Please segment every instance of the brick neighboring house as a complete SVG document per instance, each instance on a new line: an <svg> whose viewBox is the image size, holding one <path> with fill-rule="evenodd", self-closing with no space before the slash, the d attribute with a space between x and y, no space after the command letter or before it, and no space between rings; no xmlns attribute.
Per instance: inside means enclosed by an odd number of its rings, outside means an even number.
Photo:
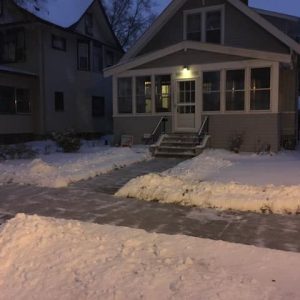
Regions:
<svg viewBox="0 0 300 300"><path fill-rule="evenodd" d="M103 68L110 66L118 62L123 54L122 48L112 30L100 0L61 0L55 3L50 0L39 9L32 4L17 5L13 0L0 0L0 140L15 138L17 140L26 136L41 135L56 131L72 128L81 133L103 133L112 132L112 80L103 78Z"/></svg>
<svg viewBox="0 0 300 300"><path fill-rule="evenodd" d="M244 140L241 151L258 151L264 148L278 151L282 145L288 146L296 140L298 129L297 104L298 93L300 18L267 11L259 10L249 7L247 0L173 0L144 35L140 39L124 56L119 63L105 70L105 75L113 77L114 128L116 134L130 134L134 136L134 140L137 144L158 125L162 117L167 118L167 133L197 134L204 121L208 116L210 141L212 148L229 148L232 139L242 133Z"/></svg>

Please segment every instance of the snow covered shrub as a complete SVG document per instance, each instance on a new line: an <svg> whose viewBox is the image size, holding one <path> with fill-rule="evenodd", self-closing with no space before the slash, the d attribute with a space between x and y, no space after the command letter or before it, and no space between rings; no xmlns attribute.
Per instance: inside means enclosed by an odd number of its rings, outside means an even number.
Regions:
<svg viewBox="0 0 300 300"><path fill-rule="evenodd" d="M236 153L239 153L240 151L240 149L244 141L243 134L236 134L231 138L230 145L230 151L232 151Z"/></svg>
<svg viewBox="0 0 300 300"><path fill-rule="evenodd" d="M53 139L57 144L61 149L62 147L63 152L67 153L71 153L78 152L81 146L81 144L80 140L77 136L74 130L67 130L61 133L55 132L52 135Z"/></svg>
<svg viewBox="0 0 300 300"><path fill-rule="evenodd" d="M35 151L25 144L17 144L15 145L1 145L0 148L0 159L4 160L11 159L30 159L34 158L37 154Z"/></svg>

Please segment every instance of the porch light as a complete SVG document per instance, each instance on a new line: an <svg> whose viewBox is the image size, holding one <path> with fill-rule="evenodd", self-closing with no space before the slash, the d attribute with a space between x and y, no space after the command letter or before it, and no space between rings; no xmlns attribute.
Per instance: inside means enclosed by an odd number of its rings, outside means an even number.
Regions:
<svg viewBox="0 0 300 300"><path fill-rule="evenodd" d="M181 77L184 78L190 78L191 76L191 71L189 66L185 65L186 66L183 66Z"/></svg>
<svg viewBox="0 0 300 300"><path fill-rule="evenodd" d="M183 72L188 72L190 70L189 66L185 65L183 67Z"/></svg>

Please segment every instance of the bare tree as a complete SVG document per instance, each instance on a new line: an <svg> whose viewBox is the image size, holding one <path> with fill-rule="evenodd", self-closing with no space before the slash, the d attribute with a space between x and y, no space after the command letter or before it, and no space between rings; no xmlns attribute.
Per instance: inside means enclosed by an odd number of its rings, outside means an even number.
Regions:
<svg viewBox="0 0 300 300"><path fill-rule="evenodd" d="M132 45L137 39L149 26L155 18L154 8L156 5L156 0L104 0L104 4L105 8L113 29L121 44L125 49Z"/></svg>

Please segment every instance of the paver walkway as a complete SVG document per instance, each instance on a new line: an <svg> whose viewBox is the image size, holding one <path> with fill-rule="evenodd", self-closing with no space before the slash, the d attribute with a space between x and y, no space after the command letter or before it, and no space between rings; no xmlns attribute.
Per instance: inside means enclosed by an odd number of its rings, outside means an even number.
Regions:
<svg viewBox="0 0 300 300"><path fill-rule="evenodd" d="M282 250L300 252L300 216L263 215L252 213L218 212L214 210L205 210L197 208L191 208L168 204L150 203L133 199L117 198L111 195L103 193L104 182L110 183L107 190L111 192L116 188L113 184L113 178L120 178L115 182L128 181L130 171L133 177L140 172L144 173L150 170L152 165L154 170L164 169L160 163L155 167L157 160L134 165L97 178L90 181L78 183L68 188L58 189L39 188L30 186L7 185L0 187L0 223L12 217L17 213L37 214L43 216L78 220L103 224L110 224L135 228L140 228L152 232L171 234L182 234L205 238L259 246ZM164 162L166 168L177 162L175 161Z"/></svg>

